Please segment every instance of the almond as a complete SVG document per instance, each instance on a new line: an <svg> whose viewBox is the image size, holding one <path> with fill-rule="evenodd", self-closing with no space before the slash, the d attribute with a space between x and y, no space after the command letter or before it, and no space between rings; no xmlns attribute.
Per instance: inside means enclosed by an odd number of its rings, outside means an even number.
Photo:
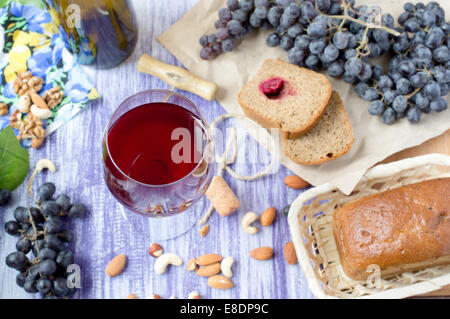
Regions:
<svg viewBox="0 0 450 319"><path fill-rule="evenodd" d="M266 209L262 214L260 218L260 221L261 225L266 227L271 225L273 222L276 216L276 209L273 207Z"/></svg>
<svg viewBox="0 0 450 319"><path fill-rule="evenodd" d="M137 299L137 298L135 294L131 294L127 296L126 299Z"/></svg>
<svg viewBox="0 0 450 319"><path fill-rule="evenodd" d="M161 256L163 252L163 248L157 243L153 243L149 248L149 254L154 257L156 257L156 258Z"/></svg>
<svg viewBox="0 0 450 319"><path fill-rule="evenodd" d="M287 186L294 189L303 189L309 186L310 186L310 184L299 177L300 176L294 175L289 175L291 176L287 176L284 181L286 185Z"/></svg>
<svg viewBox="0 0 450 319"><path fill-rule="evenodd" d="M197 258L197 259L196 263L201 266L205 266L220 262L222 260L222 256L221 256L217 254L206 254Z"/></svg>
<svg viewBox="0 0 450 319"><path fill-rule="evenodd" d="M209 231L210 227L207 223L207 225L205 225L199 230L199 234L203 237L207 236L207 235Z"/></svg>
<svg viewBox="0 0 450 319"><path fill-rule="evenodd" d="M187 263L187 265L186 270L191 271L195 271L197 268L197 263L195 258L191 258Z"/></svg>
<svg viewBox="0 0 450 319"><path fill-rule="evenodd" d="M293 265L297 263L297 257L293 243L290 241L291 242L287 242L284 247L284 255L287 262L291 265Z"/></svg>
<svg viewBox="0 0 450 319"><path fill-rule="evenodd" d="M258 260L267 260L273 257L273 249L270 247L261 247L255 249L250 252L250 256Z"/></svg>
<svg viewBox="0 0 450 319"><path fill-rule="evenodd" d="M151 295L149 299L162 299L162 297L161 296L157 294L152 294L154 295Z"/></svg>
<svg viewBox="0 0 450 319"><path fill-rule="evenodd" d="M123 270L125 266L127 258L124 254L120 254L120 255L115 256L109 263L106 268L106 274L109 276L113 277L119 275Z"/></svg>
<svg viewBox="0 0 450 319"><path fill-rule="evenodd" d="M196 271L197 275L205 277L209 277L215 275L217 275L221 270L220 263L215 263L213 264L201 267Z"/></svg>
<svg viewBox="0 0 450 319"><path fill-rule="evenodd" d="M188 299L201 299L201 297L198 292L194 291L195 292L191 292L188 296Z"/></svg>
<svg viewBox="0 0 450 319"><path fill-rule="evenodd" d="M34 104L38 107L42 109L49 109L48 105L46 103L42 97L38 94L34 92L30 93L30 95L33 104Z"/></svg>
<svg viewBox="0 0 450 319"><path fill-rule="evenodd" d="M232 281L226 277L221 275L216 275L208 278L208 286L209 286L216 289L221 289L223 290L232 288L234 285Z"/></svg>

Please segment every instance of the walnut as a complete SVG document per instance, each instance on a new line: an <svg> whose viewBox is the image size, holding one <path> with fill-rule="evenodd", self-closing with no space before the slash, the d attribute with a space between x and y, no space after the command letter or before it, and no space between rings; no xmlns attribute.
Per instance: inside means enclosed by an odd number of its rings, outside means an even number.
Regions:
<svg viewBox="0 0 450 319"><path fill-rule="evenodd" d="M62 87L58 86L50 89L45 92L43 98L50 109L52 109L58 105L61 101L63 97L64 93L61 89L61 88Z"/></svg>
<svg viewBox="0 0 450 319"><path fill-rule="evenodd" d="M23 126L23 123L21 119L22 115L22 113L18 110L17 110L12 114L10 116L10 126L15 129L19 129L22 124Z"/></svg>
<svg viewBox="0 0 450 319"><path fill-rule="evenodd" d="M2 116L8 114L9 110L8 109L8 105L5 103L0 103L0 116Z"/></svg>
<svg viewBox="0 0 450 319"><path fill-rule="evenodd" d="M44 130L42 121L31 113L28 113L26 117L23 120L20 126L19 127L19 136L23 139L31 138L34 139L43 139L45 134L45 128Z"/></svg>
<svg viewBox="0 0 450 319"><path fill-rule="evenodd" d="M35 76L31 73L31 72L27 71L18 75L14 81L13 86L14 92L20 96L21 96L28 93L35 92L39 92L42 88L44 82L42 78Z"/></svg>

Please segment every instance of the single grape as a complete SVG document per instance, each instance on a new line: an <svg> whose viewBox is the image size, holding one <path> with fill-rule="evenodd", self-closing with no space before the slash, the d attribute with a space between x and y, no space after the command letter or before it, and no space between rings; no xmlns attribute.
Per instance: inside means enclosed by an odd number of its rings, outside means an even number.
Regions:
<svg viewBox="0 0 450 319"><path fill-rule="evenodd" d="M254 8L254 4L253 0L241 0L240 3L240 8L248 12L252 11Z"/></svg>
<svg viewBox="0 0 450 319"><path fill-rule="evenodd" d="M340 3L335 3L337 2L333 3L332 3L330 8L327 13L327 14L332 15L341 15L341 14L343 11Z"/></svg>
<svg viewBox="0 0 450 319"><path fill-rule="evenodd" d="M425 42L426 46L432 49L436 48L442 41L445 35L441 28L436 27L432 27L427 34L425 38Z"/></svg>
<svg viewBox="0 0 450 319"><path fill-rule="evenodd" d="M23 285L24 290L28 293L35 293L39 291L36 288L36 282L29 281L25 281L24 286Z"/></svg>
<svg viewBox="0 0 450 319"><path fill-rule="evenodd" d="M421 114L420 110L416 108L410 108L407 112L406 116L407 116L408 121L414 124L418 123L420 122Z"/></svg>
<svg viewBox="0 0 450 319"><path fill-rule="evenodd" d="M398 18L398 20L397 20L400 25L404 25L405 22L411 17L411 13L409 12L403 12Z"/></svg>
<svg viewBox="0 0 450 319"><path fill-rule="evenodd" d="M43 248L39 250L39 257L41 260L48 259L54 260L56 258L57 254L53 249L47 248Z"/></svg>
<svg viewBox="0 0 450 319"><path fill-rule="evenodd" d="M223 52L230 52L234 50L235 46L235 44L234 39L230 38L226 39L221 42Z"/></svg>
<svg viewBox="0 0 450 319"><path fill-rule="evenodd" d="M31 207L30 210L32 217L34 221L34 222L39 224L45 221L45 218L41 213L39 209L35 207Z"/></svg>
<svg viewBox="0 0 450 319"><path fill-rule="evenodd" d="M390 77L386 75L382 75L379 79L378 82L378 86L382 91L386 91L386 90L391 88L393 85L393 83Z"/></svg>
<svg viewBox="0 0 450 319"><path fill-rule="evenodd" d="M363 82L360 82L354 86L354 90L357 95L361 97L368 88L368 87L367 83Z"/></svg>
<svg viewBox="0 0 450 319"><path fill-rule="evenodd" d="M301 12L300 8L298 4L294 2L295 3L291 3L285 10L285 14L286 14L296 19L297 18L300 16Z"/></svg>
<svg viewBox="0 0 450 319"><path fill-rule="evenodd" d="M278 34L279 33L273 32L275 33L271 33L266 39L266 44L271 47L275 47L279 45L281 40Z"/></svg>
<svg viewBox="0 0 450 319"><path fill-rule="evenodd" d="M445 83L439 83L441 94L441 96L446 96L449 92L450 89L449 84Z"/></svg>
<svg viewBox="0 0 450 319"><path fill-rule="evenodd" d="M51 289L52 287L52 283L49 279L45 278L41 278L37 281L36 285L36 289L41 293L44 294L48 293Z"/></svg>
<svg viewBox="0 0 450 319"><path fill-rule="evenodd" d="M351 75L356 76L360 74L363 68L363 64L361 60L358 58L354 57L349 59L348 59L345 64L345 71Z"/></svg>
<svg viewBox="0 0 450 319"><path fill-rule="evenodd" d="M436 15L433 11L429 10L424 10L421 21L424 27L431 27L435 25L436 23Z"/></svg>
<svg viewBox="0 0 450 319"><path fill-rule="evenodd" d="M55 279L53 283L53 289L56 295L62 297L60 296L65 296L68 292L67 281L66 279L62 277L59 277Z"/></svg>
<svg viewBox="0 0 450 319"><path fill-rule="evenodd" d="M415 5L410 2L406 2L408 3L405 3L403 7L405 11L412 12L416 11L415 10Z"/></svg>
<svg viewBox="0 0 450 319"><path fill-rule="evenodd" d="M349 41L349 38L348 33L340 31L338 32L336 32L333 37L333 43L336 47L337 49L341 50L346 49Z"/></svg>
<svg viewBox="0 0 450 319"><path fill-rule="evenodd" d="M410 83L412 87L417 88L421 88L425 86L427 82L427 73L425 72L417 72L417 73L410 77Z"/></svg>
<svg viewBox="0 0 450 319"><path fill-rule="evenodd" d="M49 182L43 184L39 187L37 192L39 197L41 201L43 201L51 199L54 194L56 190L56 188L54 184Z"/></svg>
<svg viewBox="0 0 450 319"><path fill-rule="evenodd" d="M295 39L291 37L288 35L283 35L280 42L280 46L281 46L283 50L288 51L292 48L294 47Z"/></svg>
<svg viewBox="0 0 450 319"><path fill-rule="evenodd" d="M6 265L11 268L13 268L19 271L24 271L29 264L29 260L24 253L20 252L13 252L6 257Z"/></svg>
<svg viewBox="0 0 450 319"><path fill-rule="evenodd" d="M16 243L16 250L25 254L27 254L31 251L32 245L30 239L27 237L21 237Z"/></svg>
<svg viewBox="0 0 450 319"><path fill-rule="evenodd" d="M55 234L60 232L62 226L61 221L58 217L54 217L49 219L44 223L44 232L50 234Z"/></svg>
<svg viewBox="0 0 450 319"><path fill-rule="evenodd" d="M47 276L51 275L56 271L57 267L55 261L54 261L50 259L47 259L43 260L39 263L38 268L41 275Z"/></svg>
<svg viewBox="0 0 450 319"><path fill-rule="evenodd" d="M440 90L440 88L437 82L433 81L429 81L424 87L423 90L424 94L431 100L433 100L439 97L441 93Z"/></svg>
<svg viewBox="0 0 450 319"><path fill-rule="evenodd" d="M311 2L304 1L306 2L301 3L301 17L306 20L309 20L315 17L316 14L314 6Z"/></svg>
<svg viewBox="0 0 450 319"><path fill-rule="evenodd" d="M68 250L64 250L60 252L59 252L56 258L56 263L65 269L71 264L73 264L74 260L74 256L72 252Z"/></svg>
<svg viewBox="0 0 450 319"><path fill-rule="evenodd" d="M238 20L232 20L228 22L226 26L230 34L236 36L240 36L244 34L245 34L246 30Z"/></svg>
<svg viewBox="0 0 450 319"><path fill-rule="evenodd" d="M357 77L349 74L345 72L344 73L343 78L344 82L351 84L355 83L357 79Z"/></svg>
<svg viewBox="0 0 450 319"><path fill-rule="evenodd" d="M382 15L382 24L390 28L394 28L395 21L392 15L388 13L386 13Z"/></svg>
<svg viewBox="0 0 450 319"><path fill-rule="evenodd" d="M55 235L51 234L46 236L45 237L44 241L45 247L52 249L56 251L61 251L65 249L66 249L66 245Z"/></svg>
<svg viewBox="0 0 450 319"><path fill-rule="evenodd" d="M372 69L369 63L362 63L362 67L361 72L356 76L362 81L367 81L371 79L372 75L373 74Z"/></svg>
<svg viewBox="0 0 450 319"><path fill-rule="evenodd" d="M233 20L232 20L229 22L233 21L234 20L239 22L242 23L246 22L248 18L248 14L247 11L246 11L241 8L233 12L232 17Z"/></svg>
<svg viewBox="0 0 450 319"><path fill-rule="evenodd" d="M318 55L323 52L327 44L327 40L324 38L317 38L319 39L315 39L310 42L309 49L312 54Z"/></svg>
<svg viewBox="0 0 450 319"><path fill-rule="evenodd" d="M410 82L406 78L402 78L397 81L396 82L396 87L398 92L402 94L408 94L410 91Z"/></svg>
<svg viewBox="0 0 450 319"><path fill-rule="evenodd" d="M226 23L232 19L232 13L229 8L220 8L218 12L219 20L225 23Z"/></svg>
<svg viewBox="0 0 450 319"><path fill-rule="evenodd" d="M398 95L394 100L392 104L393 109L397 112L402 113L406 110L407 106L407 102L406 98L402 95Z"/></svg>
<svg viewBox="0 0 450 319"><path fill-rule="evenodd" d="M329 0L317 0L315 1L318 8L321 12L326 12L330 9L331 5L331 1Z"/></svg>
<svg viewBox="0 0 450 319"><path fill-rule="evenodd" d="M304 56L304 51L296 47L294 47L288 51L288 59L290 63L294 64L299 65L303 62Z"/></svg>
<svg viewBox="0 0 450 319"><path fill-rule="evenodd" d="M447 109L448 105L447 101L443 98L441 96L430 102L430 109L435 112L441 112Z"/></svg>
<svg viewBox="0 0 450 319"><path fill-rule="evenodd" d="M270 0L255 0L254 3L255 3L255 7L269 7L270 3Z"/></svg>
<svg viewBox="0 0 450 319"><path fill-rule="evenodd" d="M286 30L287 29L295 23L297 19L294 17L287 14L285 10L280 19L280 25L279 25L282 29Z"/></svg>
<svg viewBox="0 0 450 319"><path fill-rule="evenodd" d="M303 49L308 49L311 42L311 38L307 35L304 34L296 37L294 46L300 49L305 50Z"/></svg>
<svg viewBox="0 0 450 319"><path fill-rule="evenodd" d="M378 99L379 95L378 90L372 87L369 87L368 89L363 92L362 97L365 100L369 101L373 101L377 99Z"/></svg>
<svg viewBox="0 0 450 319"><path fill-rule="evenodd" d="M216 43L217 41L218 40L216 35L215 34L212 34L208 35L208 44L211 44L212 45Z"/></svg>
<svg viewBox="0 0 450 319"><path fill-rule="evenodd" d="M216 21L215 22L215 28L217 29L221 28L226 27L226 23L223 22L219 20L218 20Z"/></svg>
<svg viewBox="0 0 450 319"><path fill-rule="evenodd" d="M334 61L338 58L339 54L339 51L334 44L329 44L325 47L324 51L324 55L326 55L329 59L330 61Z"/></svg>
<svg viewBox="0 0 450 319"><path fill-rule="evenodd" d="M305 65L310 69L315 69L317 66L319 62L319 59L317 55L311 54L307 56L305 60Z"/></svg>
<svg viewBox="0 0 450 319"><path fill-rule="evenodd" d="M397 91L388 89L383 93L384 95L384 99L387 104L391 104L399 93Z"/></svg>
<svg viewBox="0 0 450 319"><path fill-rule="evenodd" d="M380 78L380 77L384 75L384 70L382 66L378 64L374 64L372 67L372 77L373 79L378 81Z"/></svg>
<svg viewBox="0 0 450 319"><path fill-rule="evenodd" d="M376 43L369 43L369 57L372 58L378 57L382 54L382 50L380 46Z"/></svg>
<svg viewBox="0 0 450 319"><path fill-rule="evenodd" d="M344 54L345 60L349 60L351 58L355 57L357 55L357 51L354 49L350 49L346 50Z"/></svg>
<svg viewBox="0 0 450 319"><path fill-rule="evenodd" d="M42 203L40 208L43 215L48 217L51 216L57 216L59 213L61 209L59 205L54 201L50 200L47 200ZM201 50L208 49L210 49L212 53L212 49L208 47L206 47Z"/></svg>
<svg viewBox="0 0 450 319"><path fill-rule="evenodd" d="M333 77L341 77L344 73L344 63L342 60L338 60L334 62L330 64L330 65L328 68L328 74Z"/></svg>
<svg viewBox="0 0 450 319"><path fill-rule="evenodd" d="M443 64L450 60L450 51L448 47L446 46L441 46L439 47L433 51L433 58L438 62Z"/></svg>
<svg viewBox="0 0 450 319"><path fill-rule="evenodd" d="M307 28L307 34L311 36L312 37L317 37L315 38L321 37L325 37L327 34L327 29L326 24L319 22L312 22Z"/></svg>
<svg viewBox="0 0 450 319"><path fill-rule="evenodd" d="M19 234L20 228L20 224L16 221L13 220L6 222L4 226L5 231L9 234L14 236Z"/></svg>
<svg viewBox="0 0 450 319"><path fill-rule="evenodd" d="M252 13L249 20L250 25L255 28L259 28L262 24L262 22L263 20L259 18L253 13Z"/></svg>
<svg viewBox="0 0 450 319"><path fill-rule="evenodd" d="M268 15L268 9L265 7L257 7L254 12L253 14L258 18L262 20L262 19L266 19Z"/></svg>
<svg viewBox="0 0 450 319"><path fill-rule="evenodd" d="M287 30L287 33L290 37L295 39L298 35L302 34L303 30L303 26L301 24L297 23L296 23Z"/></svg>
<svg viewBox="0 0 450 319"><path fill-rule="evenodd" d="M232 11L238 10L240 7L239 0L227 0L227 7Z"/></svg>
<svg viewBox="0 0 450 319"><path fill-rule="evenodd" d="M39 255L37 249L38 246L39 250L39 251L44 248L45 242L43 239L39 239L38 241L37 239L37 246L36 248L36 244L33 243L32 250L34 256L37 257Z"/></svg>
<svg viewBox="0 0 450 319"><path fill-rule="evenodd" d="M397 39L397 40L393 45L392 47L395 53L402 53L406 51L409 47L409 42L407 38L401 37Z"/></svg>
<svg viewBox="0 0 450 319"><path fill-rule="evenodd" d="M381 119L384 124L388 124L389 125L394 123L395 121L395 115L396 117L395 111L391 108L389 107L385 109L385 110L382 114Z"/></svg>
<svg viewBox="0 0 450 319"><path fill-rule="evenodd" d="M16 276L16 283L19 287L23 287L25 283L26 279L26 273L24 272L19 272Z"/></svg>
<svg viewBox="0 0 450 319"><path fill-rule="evenodd" d="M273 6L275 7L270 8L268 12L268 21L270 22L273 27L278 27L280 23L280 19L284 11L283 8L277 6Z"/></svg>
<svg viewBox="0 0 450 319"><path fill-rule="evenodd" d="M3 206L7 204L10 200L11 196L11 192L9 190L5 189L0 189L0 206Z"/></svg>
<svg viewBox="0 0 450 319"><path fill-rule="evenodd" d="M25 223L29 221L29 216L27 208L19 206L14 211L14 216L17 221L23 223Z"/></svg>
<svg viewBox="0 0 450 319"><path fill-rule="evenodd" d="M383 102L384 101L378 100L374 100L376 101L372 101L369 106L369 113L372 115L380 115L384 112L385 106Z"/></svg>
<svg viewBox="0 0 450 319"><path fill-rule="evenodd" d="M404 26L406 30L407 31L412 33L415 32L419 31L420 27L420 25L416 18L411 18L406 21L405 20Z"/></svg>
<svg viewBox="0 0 450 319"><path fill-rule="evenodd" d="M417 106L418 106L420 110L423 110L429 107L430 101L423 93L424 92L418 92L414 97L414 101Z"/></svg>

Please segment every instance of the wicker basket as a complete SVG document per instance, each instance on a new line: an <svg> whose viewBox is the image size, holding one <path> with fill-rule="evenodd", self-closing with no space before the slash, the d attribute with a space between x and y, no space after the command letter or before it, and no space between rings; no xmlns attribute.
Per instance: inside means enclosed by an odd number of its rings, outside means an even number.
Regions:
<svg viewBox="0 0 450 319"><path fill-rule="evenodd" d="M341 266L332 230L332 215L335 208L349 201L375 193L426 180L442 177L450 177L450 156L438 154L431 154L382 165L372 168L363 176L353 192L347 197L336 188L329 184L319 186L302 193L291 206L288 219L291 233L300 265L308 281L309 287L316 297L321 298L403 298L423 294L440 289L445 286L450 284L450 265L429 268L421 271L404 273L389 279L381 279L381 284L375 288L363 281L355 281L346 276Z"/></svg>

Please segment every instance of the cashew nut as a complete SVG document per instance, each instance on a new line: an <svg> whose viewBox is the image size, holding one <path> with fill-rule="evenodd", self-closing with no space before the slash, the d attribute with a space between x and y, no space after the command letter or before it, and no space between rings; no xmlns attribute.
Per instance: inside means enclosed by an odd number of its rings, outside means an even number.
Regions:
<svg viewBox="0 0 450 319"><path fill-rule="evenodd" d="M245 231L249 234L255 234L258 232L258 228L251 226L252 223L259 219L259 217L256 213L252 212L247 212L242 219L241 224Z"/></svg>
<svg viewBox="0 0 450 319"><path fill-rule="evenodd" d="M54 163L51 161L47 159L40 159L36 164L36 168L35 168L37 171L38 172L42 171L43 169L47 169L52 172L54 172L56 171L56 167Z"/></svg>
<svg viewBox="0 0 450 319"><path fill-rule="evenodd" d="M181 258L177 255L172 253L166 253L157 258L157 259L154 265L154 269L157 274L163 274L165 271L168 265L181 266L183 262Z"/></svg>
<svg viewBox="0 0 450 319"><path fill-rule="evenodd" d="M221 271L225 277L231 278L233 274L232 273L232 269L231 269L234 262L234 259L231 257L227 257L223 259L221 263Z"/></svg>
<svg viewBox="0 0 450 319"><path fill-rule="evenodd" d="M31 113L35 116L40 119L47 119L51 117L52 115L52 111L48 109L40 108L36 105L34 103L31 107Z"/></svg>
<svg viewBox="0 0 450 319"><path fill-rule="evenodd" d="M20 96L17 106L19 111L22 113L26 113L30 112L31 100L30 96L27 94Z"/></svg>

